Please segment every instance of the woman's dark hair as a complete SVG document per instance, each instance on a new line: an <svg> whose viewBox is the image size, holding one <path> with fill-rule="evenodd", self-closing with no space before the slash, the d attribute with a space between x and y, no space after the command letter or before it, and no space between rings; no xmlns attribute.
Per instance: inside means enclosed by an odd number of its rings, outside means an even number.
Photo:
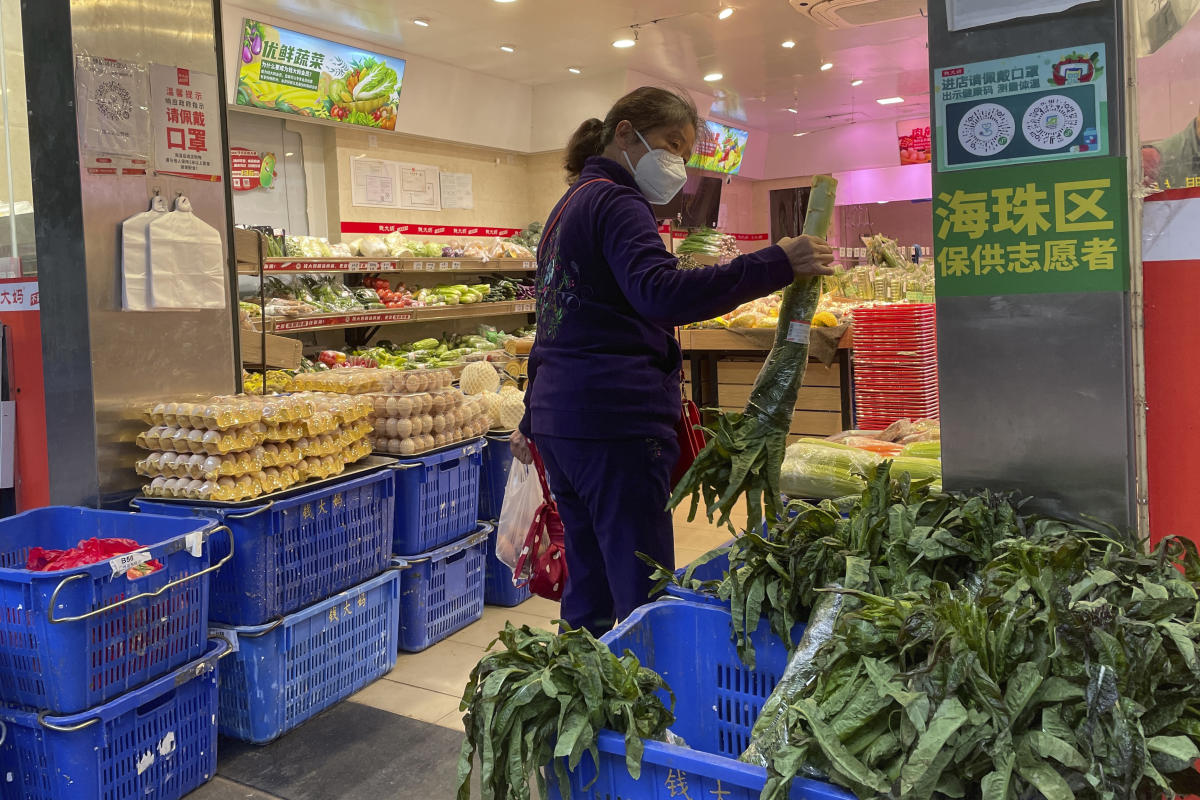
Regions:
<svg viewBox="0 0 1200 800"><path fill-rule="evenodd" d="M587 158L602 154L615 137L616 126L627 119L635 129L642 132L661 127L686 125L698 129L700 121L696 106L687 95L656 87L641 87L624 96L615 103L603 121L593 118L584 122L572 136L567 148L565 166L570 182L574 182L582 171Z"/></svg>

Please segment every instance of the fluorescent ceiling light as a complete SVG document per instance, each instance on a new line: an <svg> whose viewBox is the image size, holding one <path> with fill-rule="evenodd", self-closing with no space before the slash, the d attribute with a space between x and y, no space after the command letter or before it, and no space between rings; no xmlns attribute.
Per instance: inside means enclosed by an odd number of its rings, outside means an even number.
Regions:
<svg viewBox="0 0 1200 800"><path fill-rule="evenodd" d="M729 18L733 15L734 11L735 10L731 7L725 7L719 12L718 17L721 21Z"/></svg>
<svg viewBox="0 0 1200 800"><path fill-rule="evenodd" d="M864 79L856 79L851 82L851 87L856 87L860 86L864 83Z"/></svg>
<svg viewBox="0 0 1200 800"><path fill-rule="evenodd" d="M788 39L782 42L781 46L786 49L790 49L796 47L796 41Z"/></svg>
<svg viewBox="0 0 1200 800"><path fill-rule="evenodd" d="M514 0L494 0L495 2L500 3L511 3L516 1Z"/></svg>
<svg viewBox="0 0 1200 800"><path fill-rule="evenodd" d="M794 108L787 108L786 111L793 114L798 114L798 109Z"/></svg>
<svg viewBox="0 0 1200 800"><path fill-rule="evenodd" d="M635 38L628 36L624 36L613 41L612 46L620 49L631 48L636 44Z"/></svg>
<svg viewBox="0 0 1200 800"><path fill-rule="evenodd" d="M831 70L834 66L832 62L825 62L820 66L821 71L827 71Z"/></svg>
<svg viewBox="0 0 1200 800"><path fill-rule="evenodd" d="M430 20L423 18L416 18L411 21L417 26L426 28L430 27Z"/></svg>
<svg viewBox="0 0 1200 800"><path fill-rule="evenodd" d="M801 136L807 135L808 132L796 132L792 135L795 137L803 137Z"/></svg>
<svg viewBox="0 0 1200 800"><path fill-rule="evenodd" d="M903 103L905 98L899 97L889 97L887 98L883 98L877 99L877 103L881 105L889 105Z"/></svg>
<svg viewBox="0 0 1200 800"><path fill-rule="evenodd" d="M500 45L500 50L506 53L515 53L515 47L511 45L505 44Z"/></svg>
<svg viewBox="0 0 1200 800"><path fill-rule="evenodd" d="M581 74L582 70L577 67L567 67L569 72L576 75Z"/></svg>
<svg viewBox="0 0 1200 800"><path fill-rule="evenodd" d="M711 72L713 73L706 74L703 79L706 82L712 82L719 81L723 79L723 73L717 72Z"/></svg>

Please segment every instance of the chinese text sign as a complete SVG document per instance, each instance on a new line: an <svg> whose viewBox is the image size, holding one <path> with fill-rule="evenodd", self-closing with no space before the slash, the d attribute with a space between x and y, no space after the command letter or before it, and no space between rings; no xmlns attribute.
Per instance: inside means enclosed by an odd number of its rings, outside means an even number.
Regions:
<svg viewBox="0 0 1200 800"><path fill-rule="evenodd" d="M938 175L933 202L937 295L953 296L1122 291L1128 287L1127 208L1128 196L1123 158L1104 158L1057 162L1052 164Z"/></svg>
<svg viewBox="0 0 1200 800"><path fill-rule="evenodd" d="M152 64L150 68L151 96L151 113L155 142L155 167L158 173L218 182L223 172L217 80L215 75L164 65Z"/></svg>

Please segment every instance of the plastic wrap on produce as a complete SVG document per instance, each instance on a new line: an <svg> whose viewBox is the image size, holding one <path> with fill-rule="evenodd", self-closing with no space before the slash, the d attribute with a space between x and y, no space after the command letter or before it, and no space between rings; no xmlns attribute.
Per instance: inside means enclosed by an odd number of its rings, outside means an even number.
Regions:
<svg viewBox="0 0 1200 800"><path fill-rule="evenodd" d="M790 429L797 397L806 371L811 322L821 296L821 282L818 277L803 281L796 281L785 290L773 346L755 383L746 412L771 424L775 427L785 431Z"/></svg>
<svg viewBox="0 0 1200 800"><path fill-rule="evenodd" d="M809 441L796 442L787 448L781 471L780 484L781 492L790 497L812 499L832 499L859 494L865 489L865 476L882 461L881 457L872 452L839 445Z"/></svg>
<svg viewBox="0 0 1200 800"><path fill-rule="evenodd" d="M788 745L788 708L817 675L817 667L814 661L817 654L832 638L835 625L846 601L844 594L832 592L824 595L814 607L803 635L779 683L767 700L752 731L751 743L739 759L743 762L765 767L777 751Z"/></svg>

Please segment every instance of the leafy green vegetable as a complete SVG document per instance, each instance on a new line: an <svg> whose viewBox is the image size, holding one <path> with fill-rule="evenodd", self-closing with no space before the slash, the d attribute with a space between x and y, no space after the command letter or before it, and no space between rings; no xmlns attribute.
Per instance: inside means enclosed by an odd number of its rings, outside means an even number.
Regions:
<svg viewBox="0 0 1200 800"><path fill-rule="evenodd" d="M909 582L880 587L891 594L850 593L860 605L839 617L830 643L815 657L819 677L796 696L787 712L789 746L771 754L763 799L783 798L793 776L816 773L867 796L907 799L973 796L994 800L1099 798L1129 800L1195 791L1194 763L1200 755L1200 556L1192 542L1168 538L1152 554L1116 531L1101 533L1056 520L1000 514L1013 536L990 543L991 557L976 570L944 570L923 586ZM914 529L906 548L917 539L942 546L948 543Z"/></svg>
<svg viewBox="0 0 1200 800"><path fill-rule="evenodd" d="M691 232L679 246L676 250L676 254L698 254L714 256L719 255L719 248L723 235L711 228L701 228Z"/></svg>
<svg viewBox="0 0 1200 800"><path fill-rule="evenodd" d="M585 752L598 759L597 734L603 728L624 733L629 774L636 779L640 774L643 739L662 740L675 717L656 692L668 689L659 675L641 665L631 653L617 658L607 647L584 630L566 629L558 635L508 623L497 639L506 649L485 655L472 672L462 700L466 736L458 766L458 800L469 800L476 753L479 757L481 788L483 800L529 800L529 774L535 773L541 797L548 796L542 768L552 762L561 795L568 800L571 796L567 770L576 768Z"/></svg>
<svg viewBox="0 0 1200 800"><path fill-rule="evenodd" d="M394 92L398 79L396 71L385 62L378 62L373 59L367 58L361 63L359 80L355 86L352 94L355 101L372 100L389 96Z"/></svg>
<svg viewBox="0 0 1200 800"><path fill-rule="evenodd" d="M710 520L717 516L721 524L729 525L729 512L744 494L751 526L764 517L764 506L770 520L781 514L780 474L793 413L808 362L808 329L821 295L822 279L813 277L795 281L784 292L774 344L758 376L744 412L719 416L715 430L708 431L710 441L678 484L667 506L673 510L689 495L692 499L689 519L694 519L702 497ZM828 175L815 177L803 233L825 238L831 222L837 181Z"/></svg>

